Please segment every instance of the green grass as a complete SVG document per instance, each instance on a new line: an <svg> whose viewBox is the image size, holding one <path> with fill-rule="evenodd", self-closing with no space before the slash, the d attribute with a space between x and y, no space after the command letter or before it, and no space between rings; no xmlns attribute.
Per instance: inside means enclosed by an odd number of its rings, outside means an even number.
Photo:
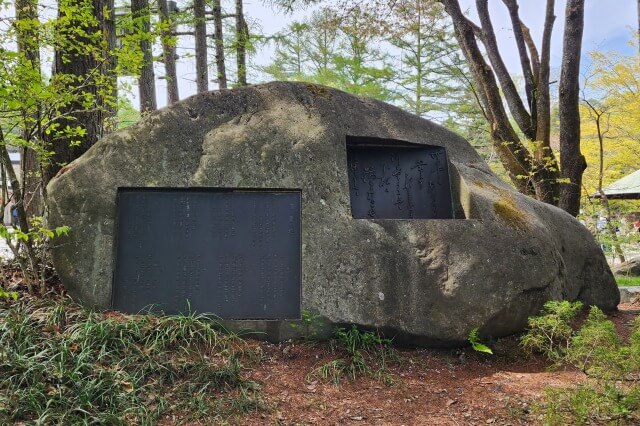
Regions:
<svg viewBox="0 0 640 426"><path fill-rule="evenodd" d="M376 333L361 331L354 325L349 329L337 328L334 333L334 338L331 342L332 352L339 352L342 356L325 363L314 369L310 374L325 380L329 380L338 386L341 380L354 380L361 376L371 376L382 381L388 385L393 384L394 379L388 368L388 361L398 359L396 352L391 346L392 341L381 337Z"/></svg>
<svg viewBox="0 0 640 426"><path fill-rule="evenodd" d="M150 315L140 316L109 315L86 310L66 300L51 300L22 297L16 301L0 301L0 424L28 423L45 424L153 424L171 415L189 422L205 419L209 422L219 423L248 411L264 408L254 383L244 379L246 369L260 360L260 352L235 336L221 332L210 318L202 315L172 316L159 317Z"/></svg>
<svg viewBox="0 0 640 426"><path fill-rule="evenodd" d="M591 306L584 321L575 321L581 307L580 302L551 301L546 303L541 316L528 318L529 329L520 342L528 352L542 353L557 367L570 365L586 374L584 381L566 388L546 387L544 395L532 404L532 415L545 425L640 425L640 318L636 316L631 335L627 341L620 336L615 325L599 308Z"/></svg>
<svg viewBox="0 0 640 426"><path fill-rule="evenodd" d="M640 277L624 276L615 276L616 281L619 287L620 286L640 286Z"/></svg>

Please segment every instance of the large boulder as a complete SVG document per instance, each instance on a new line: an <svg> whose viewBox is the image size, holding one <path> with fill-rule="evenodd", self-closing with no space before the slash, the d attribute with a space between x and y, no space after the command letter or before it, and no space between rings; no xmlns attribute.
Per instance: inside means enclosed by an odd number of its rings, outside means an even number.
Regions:
<svg viewBox="0 0 640 426"><path fill-rule="evenodd" d="M619 292L602 252L586 228L564 211L520 194L495 175L466 140L440 126L385 103L310 84L279 82L200 94L151 114L135 125L106 136L81 157L69 165L47 186L49 226L72 225L70 234L53 247L53 262L71 297L99 309L109 309L111 300L117 187L229 187L300 188L302 192L302 308L332 324L353 324L382 331L400 341L417 345L455 345L464 343L471 329L478 327L485 336L499 337L523 330L528 317L538 312L546 300L573 299L608 310L617 308ZM348 136L384 138L446 148L456 220L376 220L352 219L345 143ZM235 326L264 330L274 339L289 337L290 328L284 321L233 322Z"/></svg>
<svg viewBox="0 0 640 426"><path fill-rule="evenodd" d="M635 257L628 260L627 261L617 265L612 268L612 272L616 275L627 276L640 276L640 255L639 257Z"/></svg>

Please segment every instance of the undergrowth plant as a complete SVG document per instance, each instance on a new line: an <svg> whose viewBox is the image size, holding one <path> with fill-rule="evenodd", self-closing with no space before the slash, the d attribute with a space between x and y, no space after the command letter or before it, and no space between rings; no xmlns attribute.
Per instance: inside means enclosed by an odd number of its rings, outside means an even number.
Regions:
<svg viewBox="0 0 640 426"><path fill-rule="evenodd" d="M313 313L307 310L303 310L301 315L301 319L299 323L294 323L290 324L291 328L301 333L304 340L311 342L318 340L320 332L322 328L322 320L320 316Z"/></svg>
<svg viewBox="0 0 640 426"><path fill-rule="evenodd" d="M21 228L16 226L8 227L0 223L0 236L5 242L13 254L13 259L22 271L25 284L30 294L37 292L41 294L45 294L45 273L48 261L48 254L51 242L60 237L68 234L70 228L67 226L56 227L55 229L49 229L44 225L42 217L31 217L30 224L27 233Z"/></svg>
<svg viewBox="0 0 640 426"><path fill-rule="evenodd" d="M392 340L383 338L379 334L367 331L361 331L353 324L350 329L342 328L337 328L334 333L334 337L331 343L332 351L340 353L341 357L325 363L314 369L312 374L326 380L330 380L337 385L344 379L355 379L360 376L372 376L383 381L390 386L393 382L393 378L388 369L388 361L397 359L397 355L391 346Z"/></svg>
<svg viewBox="0 0 640 426"><path fill-rule="evenodd" d="M583 306L580 302L558 301L548 301L543 308L542 315L528 318L528 331L521 339L521 344L526 351L533 352L539 352L543 354L551 361L555 364L562 362L567 350L574 331L572 326L572 322L581 311Z"/></svg>
<svg viewBox="0 0 640 426"><path fill-rule="evenodd" d="M0 299L11 300L15 301L17 300L19 296L18 292L11 291L7 291L1 287L0 288Z"/></svg>
<svg viewBox="0 0 640 426"><path fill-rule="evenodd" d="M587 317L579 327L574 319L583 306L578 302L547 302L542 316L529 318L529 331L523 336L521 343L527 351L543 353L556 366L568 364L580 369L586 374L587 379L576 387L567 389L547 388L544 396L538 404L534 405L534 414L539 416L545 424L554 425L577 424L640 424L640 320L636 319L629 342L625 343L619 336L614 325L600 309L594 306L590 308Z"/></svg>
<svg viewBox="0 0 640 426"><path fill-rule="evenodd" d="M231 416L264 407L257 391L260 386L243 378L243 372L258 361L262 354L235 336L222 334L207 316L197 315L156 317L152 315L137 316L111 315L89 311L69 302L53 302L47 299L21 298L7 309L0 309L0 424L30 423L41 424L154 424L169 416L187 417L187 421L207 420L220 423Z"/></svg>
<svg viewBox="0 0 640 426"><path fill-rule="evenodd" d="M470 331L468 336L468 340L471 345L473 350L477 352L485 353L493 356L493 351L485 344L481 343L479 335L479 328L475 328Z"/></svg>

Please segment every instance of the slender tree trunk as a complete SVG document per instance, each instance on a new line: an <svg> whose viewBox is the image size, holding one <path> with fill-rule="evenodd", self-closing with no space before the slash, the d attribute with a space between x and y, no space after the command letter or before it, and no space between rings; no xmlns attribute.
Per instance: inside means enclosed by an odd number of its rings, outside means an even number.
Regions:
<svg viewBox="0 0 640 426"><path fill-rule="evenodd" d="M598 181L597 191L600 197L600 202L606 213L607 220L605 230L609 232L614 250L621 262L625 262L625 257L618 239L617 234L612 222L611 210L608 198L603 189L604 163L604 136L605 132L602 128L602 118L604 114L603 110L598 110L595 106L585 99L586 104L592 112L595 122L599 146L599 158Z"/></svg>
<svg viewBox="0 0 640 426"><path fill-rule="evenodd" d="M18 226L23 233L28 234L30 230L24 203L24 196L23 196L20 183L11 163L11 161L4 138L4 134L0 126L0 162L9 179L12 188L14 203L14 207L17 211L18 215ZM24 275L25 280L29 293L34 293L33 284L36 279L38 267L37 261L38 259L34 252L31 240L27 239L26 241L19 240L17 244L23 244L30 264L29 266L20 255L17 245L12 244L11 241L7 241L15 256L19 263Z"/></svg>
<svg viewBox="0 0 640 426"><path fill-rule="evenodd" d="M557 161L550 144L551 113L549 84L550 78L550 58L552 30L555 19L554 11L555 5L555 0L547 0L542 42L540 56L539 72L536 90L536 131L534 155L534 180L536 187L536 199L557 206L559 193L558 177L559 177Z"/></svg>
<svg viewBox="0 0 640 426"><path fill-rule="evenodd" d="M206 31L205 8L205 0L194 0L195 28L195 42L196 76L197 92L200 93L208 91L208 80Z"/></svg>
<svg viewBox="0 0 640 426"><path fill-rule="evenodd" d="M550 145L550 99L549 88L551 37L554 21L555 0L547 0L540 56L528 30L522 23L518 14L518 4L516 0L503 0L509 11L525 81L526 104L522 99L507 69L499 51L488 9L488 0L475 0L481 27L477 26L462 13L459 0L439 0L452 19L456 36L471 70L478 89L478 95L492 130L492 140L497 153L518 190L529 195L533 193L538 200L555 205L559 203L559 168L556 156ZM532 152L519 138L512 124L511 117L524 136L536 145ZM487 64L477 45L477 40L482 42L491 65ZM510 118L504 110L504 102L509 108ZM497 87L496 78L501 85Z"/></svg>
<svg viewBox="0 0 640 426"><path fill-rule="evenodd" d="M488 56L505 96L504 96L510 111L516 122L526 137L532 141L535 137L535 130L531 126L531 117L519 95L517 89L503 60L499 52L494 30L490 18L488 8L488 0L476 0L477 7L482 29L483 39L487 52Z"/></svg>
<svg viewBox="0 0 640 426"><path fill-rule="evenodd" d="M155 78L153 66L153 62L152 47L150 41L144 36L140 42L140 48L143 53L143 63L139 79L139 84L140 110L142 113L155 110L157 109L157 105L155 85ZM148 34L150 31L150 12L148 0L131 0L131 9L134 19L138 20L137 30Z"/></svg>
<svg viewBox="0 0 640 426"><path fill-rule="evenodd" d="M415 34L416 39L415 48L416 52L415 57L416 79L415 102L415 114L421 116L423 115L422 106L422 87L423 77L422 36L422 10L420 0L416 4L416 14L417 24Z"/></svg>
<svg viewBox="0 0 640 426"><path fill-rule="evenodd" d="M521 24L518 11L519 8L516 0L503 0L509 11L514 35L518 49L522 69L525 82L525 89L531 122L530 127L532 130L536 128L536 123L535 110L536 112L534 89L535 91L535 80L533 76L533 72L530 58L527 49L523 27Z"/></svg>
<svg viewBox="0 0 640 426"><path fill-rule="evenodd" d="M221 0L214 0L213 5L214 36L215 44L215 51L218 87L220 89L226 89L227 87L226 67L225 62L224 43L223 32L222 17Z"/></svg>
<svg viewBox="0 0 640 426"><path fill-rule="evenodd" d="M476 41L476 34L474 28L464 15L457 0L441 0L447 13L451 16L456 36L478 88L478 96L484 105L482 105L491 126L491 135L494 148L516 188L521 192L530 195L534 194L532 186L529 180L520 178L519 176L529 176L532 172L532 159L530 154L519 138L512 126L504 108L503 102L497 82L491 68L485 61Z"/></svg>
<svg viewBox="0 0 640 426"><path fill-rule="evenodd" d="M104 132L107 133L117 130L117 115L118 85L116 68L117 66L117 56L111 53L115 51L117 43L116 18L115 11L115 0L104 0L104 19L101 20L101 28L107 43L107 54L109 55L104 65L104 71L105 75L109 76L109 83L111 86L111 93L106 103L105 108L106 113L105 115Z"/></svg>
<svg viewBox="0 0 640 426"><path fill-rule="evenodd" d="M534 140L538 142L539 146L536 150L536 158L539 162L546 155L545 151L550 145L550 100L549 87L551 38L553 25L555 19L554 10L555 0L547 0L546 15L540 57L540 66L538 80L536 101L538 109L537 114L537 123L536 136Z"/></svg>
<svg viewBox="0 0 640 426"><path fill-rule="evenodd" d="M21 22L31 22L36 24L16 27L16 40L19 54L23 57L24 65L32 70L34 78L41 79L40 65L39 38L38 0L16 0L15 4L16 12L16 19ZM24 201L27 217L44 215L44 198L42 190L42 180L40 174L40 167L36 151L31 147L26 146L21 149L21 175ZM41 111L30 112L23 111L23 125L21 131L21 138L31 144L39 142L40 135L39 131L41 116Z"/></svg>
<svg viewBox="0 0 640 426"><path fill-rule="evenodd" d="M562 63L559 92L560 146L561 155L560 160L562 182L560 186L560 196L559 207L576 217L580 208L580 199L583 173L587 166L586 161L580 150L579 80L578 81L584 20L584 0L568 0L566 6L566 13Z"/></svg>
<svg viewBox="0 0 640 426"><path fill-rule="evenodd" d="M236 0L236 54L237 66L238 86L247 86L246 65L246 46L248 39L248 29L247 24L244 18L243 7L243 0Z"/></svg>
<svg viewBox="0 0 640 426"><path fill-rule="evenodd" d="M95 41L92 37L104 27L104 5L102 0L59 0L59 16L69 15L78 16L77 21L65 28L58 29L65 32L65 43L56 47L54 57L54 67L53 78L65 76L74 76L73 83L68 83L68 89L75 93L77 100L66 106L65 118L59 120L60 128L81 126L86 133L82 136L67 137L60 135L51 135L49 146L54 153L43 171L44 185L52 179L62 167L77 158L89 149L102 135L104 128L104 101L95 82L95 78L100 78L104 70L100 57L106 58L109 53L100 51L100 46L92 45ZM88 110L81 98L85 94L96 99L96 105ZM82 17L78 9L83 13L89 12L96 17L98 23L90 22ZM82 48L86 46L92 49Z"/></svg>
<svg viewBox="0 0 640 426"><path fill-rule="evenodd" d="M168 8L167 0L158 0L158 8L160 20L162 24L162 34L161 39L163 51L163 57L165 68L165 76L167 87L167 103L171 104L179 101L179 92L176 65L176 53L175 44L171 38L171 33L175 31L175 27Z"/></svg>

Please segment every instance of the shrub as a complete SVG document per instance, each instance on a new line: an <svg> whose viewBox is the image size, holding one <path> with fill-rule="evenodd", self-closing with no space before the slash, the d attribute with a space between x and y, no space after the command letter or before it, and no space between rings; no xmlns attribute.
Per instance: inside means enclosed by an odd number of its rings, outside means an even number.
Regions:
<svg viewBox="0 0 640 426"><path fill-rule="evenodd" d="M551 361L556 364L562 362L567 350L573 333L573 329L571 323L582 308L581 302L556 301L550 301L544 304L542 316L530 317L528 321L528 331L521 339L521 344L528 352L538 352L544 354Z"/></svg>
<svg viewBox="0 0 640 426"><path fill-rule="evenodd" d="M640 424L640 386L638 382L640 369L640 320L636 319L632 336L628 345L624 344L618 335L614 325L601 310L594 306L590 308L587 318L579 329L572 321L582 306L578 303L560 302L548 302L542 316L529 318L529 329L520 342L527 350L541 352L556 365L569 364L581 369L587 376L587 380L574 388L562 389L547 388L544 396L539 403L534 406L534 414L540 416L544 424L553 425L578 424Z"/></svg>

